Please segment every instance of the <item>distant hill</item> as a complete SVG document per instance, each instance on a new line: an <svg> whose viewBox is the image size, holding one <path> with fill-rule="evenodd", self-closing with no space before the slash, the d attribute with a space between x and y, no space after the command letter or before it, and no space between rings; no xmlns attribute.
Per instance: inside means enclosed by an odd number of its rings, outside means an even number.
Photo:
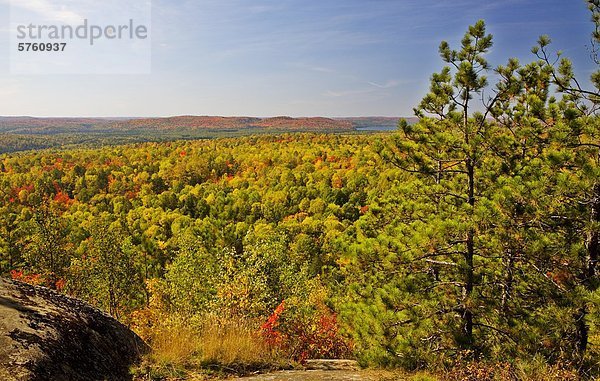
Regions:
<svg viewBox="0 0 600 381"><path fill-rule="evenodd" d="M343 121L350 122L356 130L395 130L401 117L350 117L346 118L334 118L337 120ZM419 118L413 117L402 118L405 119L410 123L416 123Z"/></svg>
<svg viewBox="0 0 600 381"><path fill-rule="evenodd" d="M41 118L23 116L15 117L0 117L0 154L4 153L51 148L70 147L79 145L100 146L155 141L168 141L182 139L197 139L244 136L255 134L264 134L302 132L335 133L395 131L399 118L381 117L336 118L314 117L295 118L284 116L263 118L251 117L195 116L187 115L158 118ZM408 118L411 123L414 118Z"/></svg>
<svg viewBox="0 0 600 381"><path fill-rule="evenodd" d="M177 116L175 117L135 119L111 123L110 128L116 131L135 131L139 130L152 131L182 131L197 132L198 130L215 131L220 131L254 129L281 131L328 131L333 132L354 130L351 122L330 119L326 118L302 118L280 117L269 118L241 117L197 116Z"/></svg>
<svg viewBox="0 0 600 381"><path fill-rule="evenodd" d="M153 118L146 118L134 119L117 122L113 122L109 127L116 131L163 131L186 130L192 131L201 130L237 130L259 122L260 118L242 117L199 116L173 116L175 117Z"/></svg>
<svg viewBox="0 0 600 381"><path fill-rule="evenodd" d="M44 118L22 117L0 117L0 133L23 134L53 134L69 132L74 133L98 133L102 132L111 133L160 132L186 132L191 133L205 131L219 131L262 130L282 132L316 131L329 132L353 131L354 127L350 121L318 117L304 118L293 118L284 116L269 118L243 117L197 116L176 116L161 118Z"/></svg>
<svg viewBox="0 0 600 381"><path fill-rule="evenodd" d="M0 117L0 133L38 134L42 134L68 132L88 132L96 130L100 130L117 121L117 119L91 118L45 118L23 117Z"/></svg>
<svg viewBox="0 0 600 381"><path fill-rule="evenodd" d="M348 121L330 119L321 117L303 118L276 117L263 119L255 125L267 129L284 130L288 130L329 131L327 130L336 131L349 131L354 129L352 124Z"/></svg>

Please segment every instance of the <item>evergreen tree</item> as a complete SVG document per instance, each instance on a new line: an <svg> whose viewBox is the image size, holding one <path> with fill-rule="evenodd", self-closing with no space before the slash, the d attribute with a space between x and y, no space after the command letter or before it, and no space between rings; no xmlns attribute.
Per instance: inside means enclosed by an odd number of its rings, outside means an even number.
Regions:
<svg viewBox="0 0 600 381"><path fill-rule="evenodd" d="M483 342L476 337L476 328L495 329L482 318L489 312L489 300L484 301L486 292L482 288L490 282L485 278L491 275L494 259L481 250L485 240L485 211L479 205L486 201L486 196L491 190L491 184L482 170L490 153L487 143L492 130L487 119L497 101L499 95L485 101L483 93L488 84L485 74L490 70L485 55L492 46L492 36L486 33L484 21L479 21L469 28L462 40L460 50L453 50L445 40L440 45L440 55L448 65L440 73L432 74L430 91L414 111L422 120L413 126L404 122L400 124L401 134L396 137L394 143L383 150L382 155L397 167L414 174L422 180L422 191L432 206L424 224L417 222L411 223L416 235L424 239L420 242L409 242L412 252L411 262L421 262L424 270L432 272L430 289L434 289L441 302L436 311L427 312L430 318L441 318L449 330L441 329L429 339L439 340L442 345L476 352L482 349ZM452 337L451 341L441 339L444 335ZM484 112L472 112L483 106ZM452 316L457 316L460 320L456 322Z"/></svg>
<svg viewBox="0 0 600 381"><path fill-rule="evenodd" d="M593 89L585 89L575 75L572 62L558 53L555 61L548 50L551 40L546 36L541 36L536 47L532 49L550 74L552 82L563 96L562 104L565 123L554 137L552 157L555 168L570 174L574 186L562 194L563 203L560 216L569 229L560 226L563 236L572 236L577 248L577 255L569 261L569 271L574 279L569 288L571 301L574 309L573 323L575 331L573 338L580 359L584 358L588 348L590 299L600 285L598 270L598 263L600 256L600 172L600 123L598 119L600 110L600 67L590 75L590 79ZM591 56L596 65L600 65L597 48L600 41L600 3L596 0L587 0L595 28L591 36Z"/></svg>

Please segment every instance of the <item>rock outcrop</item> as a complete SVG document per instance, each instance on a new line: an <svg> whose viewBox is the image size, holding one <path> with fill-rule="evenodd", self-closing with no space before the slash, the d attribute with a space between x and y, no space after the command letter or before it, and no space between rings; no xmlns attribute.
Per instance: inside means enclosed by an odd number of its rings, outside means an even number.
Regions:
<svg viewBox="0 0 600 381"><path fill-rule="evenodd" d="M129 369L149 348L135 333L111 317L81 301L67 297L45 288L8 280L0 279L0 380L13 381L49 381L126 380L131 379Z"/></svg>

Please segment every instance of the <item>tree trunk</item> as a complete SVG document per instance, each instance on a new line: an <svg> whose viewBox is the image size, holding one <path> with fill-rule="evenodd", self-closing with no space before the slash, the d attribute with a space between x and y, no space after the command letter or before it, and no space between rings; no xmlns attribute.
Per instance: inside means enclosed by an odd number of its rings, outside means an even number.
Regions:
<svg viewBox="0 0 600 381"><path fill-rule="evenodd" d="M579 354L581 360L587 349L588 343L588 339L589 329L586 323L587 309L584 302L583 306L578 309L574 317L576 326L577 334L577 349Z"/></svg>
<svg viewBox="0 0 600 381"><path fill-rule="evenodd" d="M514 277L513 273L514 269L515 255L513 249L509 248L507 255L504 259L504 282L502 286L502 290L501 309L503 317L506 318L509 312L509 303L512 297L512 293Z"/></svg>
<svg viewBox="0 0 600 381"><path fill-rule="evenodd" d="M588 291L595 291L598 286L597 276L596 272L600 248L600 233L595 225L588 234L586 242L587 256L582 278L582 282ZM582 359L587 349L589 336L589 328L586 321L588 311L584 301L582 306L578 309L574 317L576 326L577 336L577 348ZM593 188L593 193L591 201L590 220L591 224L596 224L600 223L600 183L596 183Z"/></svg>
<svg viewBox="0 0 600 381"><path fill-rule="evenodd" d="M474 315L470 305L471 301L470 299L472 295L474 287L474 258L475 250L474 245L475 231L471 226L467 233L466 244L465 263L466 261L465 278L465 283L463 299L463 334L465 342L465 347L470 349L474 346L473 325ZM468 201L471 207L473 207L475 203L474 190L474 166L471 158L467 158L466 164L468 180Z"/></svg>
<svg viewBox="0 0 600 381"><path fill-rule="evenodd" d="M586 244L587 252L587 261L585 273L585 285L590 291L594 291L598 287L597 276L597 267L600 250L600 233L596 227L593 227L592 231L588 235ZM596 224L600 224L600 183L596 183L593 188L593 193L591 203L591 223Z"/></svg>

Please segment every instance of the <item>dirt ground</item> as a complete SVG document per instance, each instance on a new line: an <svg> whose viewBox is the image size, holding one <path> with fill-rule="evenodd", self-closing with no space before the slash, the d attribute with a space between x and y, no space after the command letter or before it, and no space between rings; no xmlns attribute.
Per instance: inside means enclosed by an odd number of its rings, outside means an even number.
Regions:
<svg viewBox="0 0 600 381"><path fill-rule="evenodd" d="M235 381L407 381L411 378L398 373L380 371L356 371L336 370L332 371L316 370L295 370L291 371L284 371L267 374L253 376L233 379Z"/></svg>

